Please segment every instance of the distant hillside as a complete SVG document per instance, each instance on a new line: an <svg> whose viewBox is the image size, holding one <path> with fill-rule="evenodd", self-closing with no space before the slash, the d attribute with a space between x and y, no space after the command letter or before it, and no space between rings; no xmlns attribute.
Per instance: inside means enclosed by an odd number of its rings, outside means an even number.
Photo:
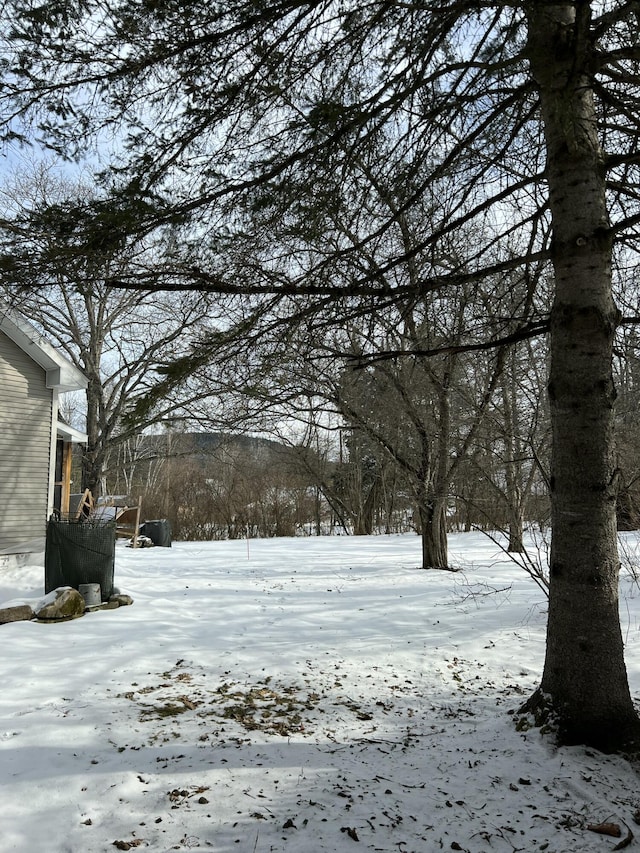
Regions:
<svg viewBox="0 0 640 853"><path fill-rule="evenodd" d="M148 444L157 449L159 455L166 455L169 448L169 456L209 457L218 453L224 448L243 451L251 457L262 457L269 455L290 456L295 452L295 448L267 438L243 434L237 434L221 432L186 432L184 433L173 433L153 434L146 437Z"/></svg>

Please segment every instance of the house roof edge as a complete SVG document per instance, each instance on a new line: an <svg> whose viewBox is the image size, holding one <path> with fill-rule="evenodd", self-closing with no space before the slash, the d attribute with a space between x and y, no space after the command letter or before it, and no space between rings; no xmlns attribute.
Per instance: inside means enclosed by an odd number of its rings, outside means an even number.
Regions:
<svg viewBox="0 0 640 853"><path fill-rule="evenodd" d="M4 333L34 361L46 371L46 381L47 387L62 392L66 391L81 390L87 387L88 381L86 376L70 361L58 352L52 344L25 318L17 311L4 302L0 301L0 331Z"/></svg>

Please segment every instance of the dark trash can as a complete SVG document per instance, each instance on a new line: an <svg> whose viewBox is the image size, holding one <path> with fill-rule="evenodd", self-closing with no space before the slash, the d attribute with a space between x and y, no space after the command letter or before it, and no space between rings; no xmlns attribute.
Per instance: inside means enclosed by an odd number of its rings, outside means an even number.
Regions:
<svg viewBox="0 0 640 853"><path fill-rule="evenodd" d="M82 517L80 519L64 520L52 518L47 524L45 548L45 594L61 586L68 586L78 589L81 584L99 584L103 602L113 594L116 532L115 520L94 519Z"/></svg>
<svg viewBox="0 0 640 853"><path fill-rule="evenodd" d="M146 520L141 526L140 533L148 538L153 542L154 546L171 547L172 543L172 532L170 522L166 519L160 519L156 520Z"/></svg>

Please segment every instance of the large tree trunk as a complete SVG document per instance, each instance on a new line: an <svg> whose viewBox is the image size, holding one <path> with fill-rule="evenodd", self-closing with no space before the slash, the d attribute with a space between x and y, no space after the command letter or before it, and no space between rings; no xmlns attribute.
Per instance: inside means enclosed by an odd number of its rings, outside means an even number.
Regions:
<svg viewBox="0 0 640 853"><path fill-rule="evenodd" d="M446 500L434 498L427 498L419 503L418 510L422 548L422 569L443 568L448 567L448 550L446 516Z"/></svg>
<svg viewBox="0 0 640 853"><path fill-rule="evenodd" d="M104 462L104 443L101 438L99 420L100 399L102 394L99 376L84 369L89 376L89 381L86 393L87 405L86 425L87 439L87 444L82 456L82 481L81 485L82 491L89 489L96 500L100 495L102 471Z"/></svg>
<svg viewBox="0 0 640 853"><path fill-rule="evenodd" d="M549 702L558 720L560 737L567 743L583 743L607 750L620 748L637 736L639 727L629 692L618 611L618 559L615 516L616 488L612 452L615 391L612 378L612 347L618 314L611 290L611 242L605 198L604 160L598 138L591 79L593 60L589 46L589 3L529 4L529 58L540 96L548 158L547 174L553 223L553 260L557 282L551 318L551 361L549 385L553 443L551 479L552 535L547 650L541 686L524 708L532 711Z"/></svg>

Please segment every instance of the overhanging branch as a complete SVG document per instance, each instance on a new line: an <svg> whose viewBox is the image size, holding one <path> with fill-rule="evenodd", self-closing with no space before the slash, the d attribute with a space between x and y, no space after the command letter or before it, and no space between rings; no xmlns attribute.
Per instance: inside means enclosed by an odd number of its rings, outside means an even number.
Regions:
<svg viewBox="0 0 640 853"><path fill-rule="evenodd" d="M550 325L547 318L537 321L533 321L522 326L514 332L502 337L489 339L475 344L457 344L425 349L401 350L388 351L368 356L360 356L354 360L356 368L360 368L383 361L410 356L416 358L426 358L440 355L462 353L495 349L548 333Z"/></svg>

